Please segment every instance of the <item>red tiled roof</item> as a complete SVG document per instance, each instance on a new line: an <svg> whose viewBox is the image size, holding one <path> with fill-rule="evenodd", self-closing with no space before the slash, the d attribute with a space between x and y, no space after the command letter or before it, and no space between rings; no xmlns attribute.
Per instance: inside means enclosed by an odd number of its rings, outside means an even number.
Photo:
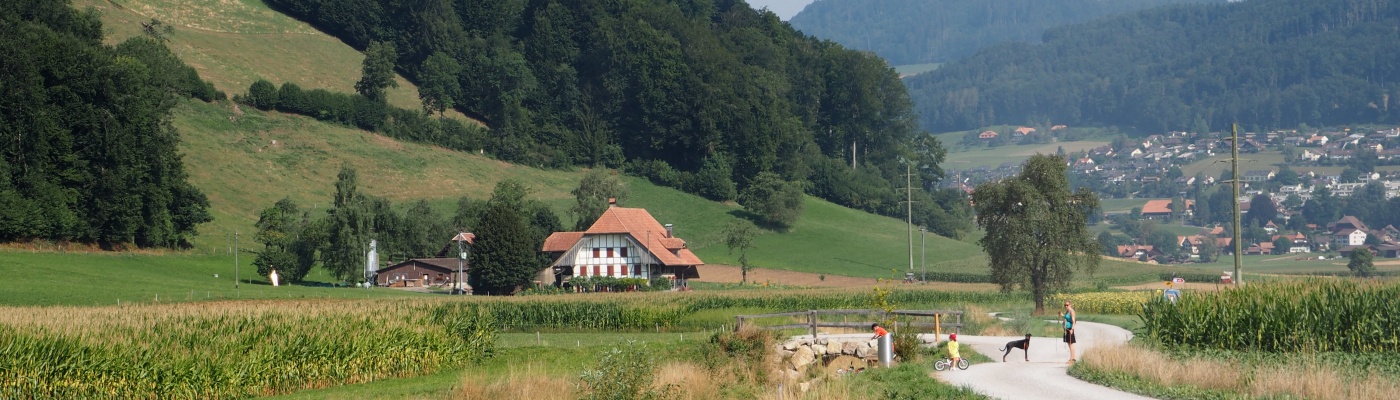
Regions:
<svg viewBox="0 0 1400 400"><path fill-rule="evenodd" d="M545 241L541 251L550 253L557 252L563 252L567 251L583 236L584 232L554 232Z"/></svg>
<svg viewBox="0 0 1400 400"><path fill-rule="evenodd" d="M462 232L452 238L451 241L464 241L468 244L474 244L474 240L476 236L475 234L468 232Z"/></svg>
<svg viewBox="0 0 1400 400"><path fill-rule="evenodd" d="M564 252L573 248L580 239L586 235L617 234L627 234L644 247L654 256L657 263L669 266L701 265L704 263L688 249L683 239L667 236L666 229L644 209L636 208L610 207L585 232L557 232L548 237L542 247L542 252Z"/></svg>
<svg viewBox="0 0 1400 400"><path fill-rule="evenodd" d="M1167 214L1171 213L1170 206L1172 201L1169 199L1161 199L1157 200L1150 200L1142 207L1141 212L1143 214Z"/></svg>

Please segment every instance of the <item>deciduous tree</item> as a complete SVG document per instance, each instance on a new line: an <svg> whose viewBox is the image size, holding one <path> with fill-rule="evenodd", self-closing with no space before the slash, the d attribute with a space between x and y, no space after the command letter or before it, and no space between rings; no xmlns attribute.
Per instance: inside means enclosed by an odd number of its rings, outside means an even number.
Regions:
<svg viewBox="0 0 1400 400"><path fill-rule="evenodd" d="M766 223L782 228L790 227L802 215L804 206L804 194L799 184L785 181L777 173L765 172L757 175L739 197L739 203L752 212L756 214Z"/></svg>
<svg viewBox="0 0 1400 400"><path fill-rule="evenodd" d="M1369 277L1375 274L1375 269L1373 259L1373 253L1367 248L1362 247L1354 249L1349 257L1347 267L1352 271L1355 276L1362 277Z"/></svg>
<svg viewBox="0 0 1400 400"><path fill-rule="evenodd" d="M386 92L388 88L396 88L398 83L394 80L395 74L395 67L398 55L393 43L375 41L370 43L365 52L365 58L362 64L362 75L355 85L356 92L373 101L381 103L386 102Z"/></svg>
<svg viewBox="0 0 1400 400"><path fill-rule="evenodd" d="M749 221L740 219L732 222L725 227L725 241L731 255L737 248L740 252L741 280L741 284L746 283L747 272L752 268L747 259L746 254L747 250L751 245L757 229Z"/></svg>
<svg viewBox="0 0 1400 400"><path fill-rule="evenodd" d="M609 198L621 202L627 198L629 192L627 186L616 176L603 169L596 169L591 171L580 180L579 186L570 192L574 195L576 202L571 211L576 218L575 230L581 231L586 229L599 218L609 206Z"/></svg>
<svg viewBox="0 0 1400 400"><path fill-rule="evenodd" d="M1088 213L1100 206L1096 195L1084 188L1072 192L1069 187L1064 160L1055 156L1035 155L1025 162L1021 173L1014 177L977 186L972 196L977 213L976 221L987 233L979 242L988 255L993 281L1006 291L1018 288L1030 291L1038 314L1043 313L1045 297L1053 290L1066 288L1076 270L1092 274L1099 265L1101 248L1091 235L1086 224Z"/></svg>

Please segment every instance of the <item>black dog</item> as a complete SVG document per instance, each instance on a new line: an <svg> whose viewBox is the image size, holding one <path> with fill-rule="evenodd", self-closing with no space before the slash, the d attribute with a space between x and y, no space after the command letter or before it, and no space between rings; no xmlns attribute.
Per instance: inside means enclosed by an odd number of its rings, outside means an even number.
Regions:
<svg viewBox="0 0 1400 400"><path fill-rule="evenodd" d="M1023 350L1025 354L1025 360L1029 362L1028 354L1028 350L1032 336L1028 333L1024 339L1011 341L1006 344L1004 348L997 349L1004 351L1003 358L1003 362L1006 362L1006 357L1012 349L1018 348Z"/></svg>

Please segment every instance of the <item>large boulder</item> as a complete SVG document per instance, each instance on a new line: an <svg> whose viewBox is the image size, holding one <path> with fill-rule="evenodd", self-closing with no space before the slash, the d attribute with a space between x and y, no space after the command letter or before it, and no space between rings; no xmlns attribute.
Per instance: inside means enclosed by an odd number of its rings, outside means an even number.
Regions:
<svg viewBox="0 0 1400 400"><path fill-rule="evenodd" d="M843 343L842 348L842 354L846 354L853 355L857 354L857 350L863 347L863 344L859 342L849 341Z"/></svg>
<svg viewBox="0 0 1400 400"><path fill-rule="evenodd" d="M815 361L815 356L812 348L806 346L802 346L797 349L791 358L793 365L799 369L801 369Z"/></svg>

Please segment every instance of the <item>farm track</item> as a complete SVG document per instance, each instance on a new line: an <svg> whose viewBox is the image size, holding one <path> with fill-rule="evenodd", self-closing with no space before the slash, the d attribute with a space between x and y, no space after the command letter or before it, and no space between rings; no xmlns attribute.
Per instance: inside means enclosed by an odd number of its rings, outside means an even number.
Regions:
<svg viewBox="0 0 1400 400"><path fill-rule="evenodd" d="M889 280L879 281L873 278L863 278L833 275L826 275L823 280L821 274L773 269L754 268L748 272L748 282L758 284L767 283L793 286L816 287L867 288L889 283ZM700 281L718 283L740 283L742 278L741 267L728 265L707 264L699 267ZM914 287L953 291L996 291L998 286L992 284L974 283L931 282L925 285L914 285Z"/></svg>
<svg viewBox="0 0 1400 400"><path fill-rule="evenodd" d="M991 358L993 362L974 365L967 370L951 370L932 374L939 379L957 386L965 386L990 397L1000 399L1124 399L1135 400L1148 398L1076 379L1067 374L1068 349L1060 338L1037 337L1032 339L1029 355L1030 362L1024 361L1024 356L1020 350L1013 350L1004 364L1000 359L1003 352L997 349L1018 337L980 336L960 336L959 341L965 349L970 348ZM1076 355L1082 357L1085 351L1095 347L1126 343L1132 336L1130 331L1111 325L1082 321L1076 325L1078 340L1076 347Z"/></svg>

